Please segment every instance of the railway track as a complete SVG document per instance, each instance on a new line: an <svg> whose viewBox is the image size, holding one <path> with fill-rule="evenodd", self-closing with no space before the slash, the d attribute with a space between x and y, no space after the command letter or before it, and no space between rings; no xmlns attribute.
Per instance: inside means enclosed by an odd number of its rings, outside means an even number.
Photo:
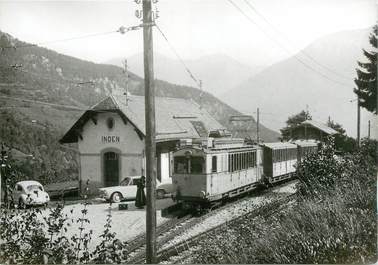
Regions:
<svg viewBox="0 0 378 265"><path fill-rule="evenodd" d="M188 214L181 218L177 218L169 221L157 227L157 241L156 245L158 252L158 256L166 260L166 253L171 253L183 248L184 246L188 249L188 242L191 242L207 232L202 233L183 243L167 248L167 250L161 250L164 246L164 245L206 219L228 208L232 208L243 201L250 199L250 196L245 197L214 209L198 217ZM146 239L145 234L141 234L132 240L133 243L128 246L129 258L127 263L136 264L144 263L145 259L145 241ZM270 194L273 194L274 190L283 186L291 184L293 181L285 182L278 185L273 189L265 190L259 190L254 192L253 196L266 196ZM227 224L235 220L239 220L249 214L254 214L259 215L264 211L257 209L243 215L234 219ZM220 227L225 224L221 224L208 230L213 232L216 227ZM273 208L277 206L277 202L274 202ZM269 206L268 204L265 208Z"/></svg>

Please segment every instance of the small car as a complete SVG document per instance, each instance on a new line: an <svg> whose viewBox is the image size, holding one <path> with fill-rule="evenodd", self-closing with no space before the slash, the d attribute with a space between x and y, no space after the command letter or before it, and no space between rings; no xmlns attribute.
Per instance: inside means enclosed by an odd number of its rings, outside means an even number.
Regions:
<svg viewBox="0 0 378 265"><path fill-rule="evenodd" d="M157 185L156 191L156 195L157 199L161 199L165 198L166 195L173 194L174 192L174 185L171 183L162 183L159 185Z"/></svg>
<svg viewBox="0 0 378 265"><path fill-rule="evenodd" d="M14 189L12 193L13 200L15 204L17 204L19 209L24 209L30 206L42 206L42 205L46 206L50 200L49 194L45 191L42 185L37 181L30 180L28 181L23 181L17 182Z"/></svg>
<svg viewBox="0 0 378 265"><path fill-rule="evenodd" d="M131 200L136 198L137 186L140 180L141 176L135 176L131 177L127 177L121 182L119 186L105 187L99 189L101 197L107 201L115 203L121 202L123 200ZM156 195L158 199L164 198L166 194L169 194L173 192L173 185L170 183L163 183L161 184L158 180L156 192ZM146 188L144 190L146 193Z"/></svg>
<svg viewBox="0 0 378 265"><path fill-rule="evenodd" d="M114 186L101 188L99 189L101 197L107 201L109 201L115 203L121 202L123 200L132 199L136 199L137 187L141 177L139 176L134 176L132 177L127 177L122 181L121 182L119 186Z"/></svg>

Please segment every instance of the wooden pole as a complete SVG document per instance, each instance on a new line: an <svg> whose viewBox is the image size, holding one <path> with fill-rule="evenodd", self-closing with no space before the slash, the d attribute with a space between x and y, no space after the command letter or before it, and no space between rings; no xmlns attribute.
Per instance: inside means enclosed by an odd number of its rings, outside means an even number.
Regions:
<svg viewBox="0 0 378 265"><path fill-rule="evenodd" d="M257 108L257 129L256 127L257 133L256 131L257 139L258 144L260 140L259 137L259 108Z"/></svg>
<svg viewBox="0 0 378 265"><path fill-rule="evenodd" d="M360 104L359 97L358 95L357 102L357 146L360 147Z"/></svg>
<svg viewBox="0 0 378 265"><path fill-rule="evenodd" d="M128 81L129 83L128 76L128 63L126 58L124 61L124 69L126 81L125 86L125 91L124 93L125 97L125 101L127 107L128 104Z"/></svg>
<svg viewBox="0 0 378 265"><path fill-rule="evenodd" d="M152 24L151 0L143 0L142 4L143 6L143 23L144 59L144 71L145 93L145 114L146 136L145 140L146 160L146 189L147 193L146 226L146 261L148 264L152 264L156 263L156 204L155 200L156 180L156 159L155 161L156 154L155 131L155 101L154 82L153 59L153 39L152 30L153 22Z"/></svg>
<svg viewBox="0 0 378 265"><path fill-rule="evenodd" d="M370 119L368 122L368 139L370 139L370 126L371 128Z"/></svg>

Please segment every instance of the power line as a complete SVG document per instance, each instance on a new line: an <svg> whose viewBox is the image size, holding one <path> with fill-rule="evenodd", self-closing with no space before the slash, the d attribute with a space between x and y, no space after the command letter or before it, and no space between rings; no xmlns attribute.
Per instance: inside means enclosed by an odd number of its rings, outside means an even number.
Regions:
<svg viewBox="0 0 378 265"><path fill-rule="evenodd" d="M76 106L70 105L66 105L62 104L52 103L30 99L21 98L8 96L0 96L0 99L7 99L16 101L32 103L38 105L44 105L54 107L64 108L68 110L77 111L94 111L100 113L106 113L110 111L104 110L99 110L88 108L81 108ZM8 106L6 107L0 107L0 111L1 109L22 108L26 108L31 106Z"/></svg>
<svg viewBox="0 0 378 265"><path fill-rule="evenodd" d="M278 42L277 40L273 38L266 32L250 17L238 6L231 0L227 1L232 4L240 13L248 19L248 21L252 23L260 29L264 34L281 48L289 54L292 52ZM350 84L349 84L335 80L331 78L325 74L312 67L302 60L295 55L293 55L293 59L294 58L303 65L309 69L325 78L330 81L340 84L344 86L350 86Z"/></svg>
<svg viewBox="0 0 378 265"><path fill-rule="evenodd" d="M65 105L53 103L46 102L42 101L27 99L14 97L6 96L0 96L0 98L12 100L24 102L27 102L41 105L45 105L55 107L62 107L73 110L81 111L90 110L88 109L83 109L76 106L69 105Z"/></svg>
<svg viewBox="0 0 378 265"><path fill-rule="evenodd" d="M14 49L30 47L41 46L41 45L50 44L54 43L71 41L75 40L88 38L100 36L107 35L115 33L119 33L124 34L129 31L141 29L142 25L138 25L136 26L127 27L121 26L119 29L110 31L96 33L90 34L74 37L62 39L48 41L44 42L40 42L35 44L28 44L22 45L16 46L18 45L12 46L8 46L0 47L2 49Z"/></svg>
<svg viewBox="0 0 378 265"><path fill-rule="evenodd" d="M168 44L171 49L174 53L178 59L184 67L187 72L192 80L193 80L201 91L202 94L202 85L201 80L200 80L196 78L195 77L192 72L178 53L176 49L174 47L169 41L168 39L159 26L155 23L156 26L159 31Z"/></svg>
<svg viewBox="0 0 378 265"><path fill-rule="evenodd" d="M291 43L290 39L283 33L273 24L260 12L254 7L250 1L246 0L243 1L259 16L276 32L282 36L290 43ZM350 78L343 75L331 68L319 62L312 56L306 52L302 50L300 52L312 61L319 66L324 68L336 75L346 80L350 80Z"/></svg>

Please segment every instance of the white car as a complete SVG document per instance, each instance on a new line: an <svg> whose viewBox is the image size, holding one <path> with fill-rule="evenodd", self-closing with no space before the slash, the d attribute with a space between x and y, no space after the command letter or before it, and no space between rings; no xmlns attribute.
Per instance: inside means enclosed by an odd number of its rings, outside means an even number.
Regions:
<svg viewBox="0 0 378 265"><path fill-rule="evenodd" d="M36 181L21 181L16 183L15 187L12 193L13 200L15 204L17 204L19 209L24 209L28 206L47 205L50 200L50 198L48 194L40 183Z"/></svg>
<svg viewBox="0 0 378 265"><path fill-rule="evenodd" d="M121 182L119 186L115 186L102 188L99 189L101 197L106 200L115 203L122 202L120 201L125 200L136 199L137 188L137 184L139 183L141 176L134 176L132 177L127 177ZM168 183L160 184L158 181L157 185L158 185L156 190L157 198L164 198L165 194L172 192L173 185ZM145 193L147 188L144 188Z"/></svg>
<svg viewBox="0 0 378 265"><path fill-rule="evenodd" d="M122 181L121 182L119 186L115 186L100 188L100 194L103 199L116 203L120 202L123 200L131 199L135 199L136 198L137 188L137 184L138 184L140 180L140 176L136 176L132 177L127 177Z"/></svg>

